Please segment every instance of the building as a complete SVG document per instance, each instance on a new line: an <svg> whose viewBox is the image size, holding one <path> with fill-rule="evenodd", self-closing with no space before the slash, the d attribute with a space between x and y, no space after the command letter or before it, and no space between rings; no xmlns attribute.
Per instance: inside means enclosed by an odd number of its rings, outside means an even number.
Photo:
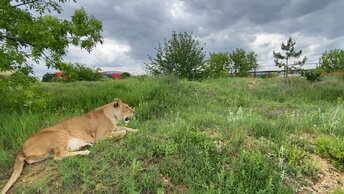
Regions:
<svg viewBox="0 0 344 194"><path fill-rule="evenodd" d="M99 71L99 73L101 73L104 77L116 79L120 79L122 74L124 73L120 71Z"/></svg>

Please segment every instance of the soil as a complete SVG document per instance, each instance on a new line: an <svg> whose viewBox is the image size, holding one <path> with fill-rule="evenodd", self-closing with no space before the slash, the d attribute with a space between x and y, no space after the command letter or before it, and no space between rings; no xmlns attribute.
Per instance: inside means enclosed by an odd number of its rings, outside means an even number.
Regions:
<svg viewBox="0 0 344 194"><path fill-rule="evenodd" d="M303 186L296 192L300 194L311 193L321 194L326 193L330 193L336 189L340 188L340 189L344 190L344 173L338 170L328 161L327 160L320 157L318 155L312 154L311 156L313 160L318 166L320 170L319 177L315 180L313 180L312 184L308 186Z"/></svg>
<svg viewBox="0 0 344 194"><path fill-rule="evenodd" d="M13 186L8 192L8 194L16 193L15 192L16 188L21 186L22 185L30 185L35 183L38 182L46 177L47 177L51 176L56 169L50 165L47 164L47 161L42 161L44 162L41 162L29 165L25 165L23 170L22 173L19 178Z"/></svg>

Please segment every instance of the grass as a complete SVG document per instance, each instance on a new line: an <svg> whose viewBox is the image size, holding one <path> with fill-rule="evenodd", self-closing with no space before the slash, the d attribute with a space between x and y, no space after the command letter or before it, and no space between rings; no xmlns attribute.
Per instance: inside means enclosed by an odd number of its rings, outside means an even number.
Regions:
<svg viewBox="0 0 344 194"><path fill-rule="evenodd" d="M171 77L137 77L123 80L99 82L53 83L37 85L30 89L11 91L0 95L1 104L0 115L0 170L0 180L7 180L11 173L11 168L16 154L27 137L35 131L76 115L87 112L118 97L136 108L137 113L135 118L128 126L140 129L139 133L129 135L121 140L108 140L95 145L91 149L91 154L85 157L67 158L61 161L50 161L46 164L56 170L47 178L30 185L24 185L14 188L18 192L71 193L75 192L79 193L291 193L302 184L306 184L308 179L317 179L318 169L310 157L310 153L316 153L328 158L337 166L343 159L342 140L344 136L344 117L342 99L344 95L344 82L338 79L330 78L312 84L301 78L283 79L222 78L196 82L181 80ZM304 134L318 137L315 143L303 138Z"/></svg>

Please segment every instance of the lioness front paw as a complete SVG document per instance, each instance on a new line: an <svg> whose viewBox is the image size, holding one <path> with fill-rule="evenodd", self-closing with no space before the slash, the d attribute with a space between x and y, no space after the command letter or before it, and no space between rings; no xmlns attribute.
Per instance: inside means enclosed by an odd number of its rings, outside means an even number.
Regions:
<svg viewBox="0 0 344 194"><path fill-rule="evenodd" d="M90 154L90 151L88 150L83 150L85 151L80 151L81 156L82 155L86 155Z"/></svg>
<svg viewBox="0 0 344 194"><path fill-rule="evenodd" d="M134 132L135 133L139 131L138 129L132 129L130 128L126 130L129 132Z"/></svg>

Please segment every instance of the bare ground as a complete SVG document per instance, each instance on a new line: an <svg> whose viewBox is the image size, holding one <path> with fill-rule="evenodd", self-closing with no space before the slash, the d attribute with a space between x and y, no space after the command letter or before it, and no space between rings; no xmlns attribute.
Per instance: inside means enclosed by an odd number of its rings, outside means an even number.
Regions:
<svg viewBox="0 0 344 194"><path fill-rule="evenodd" d="M312 193L320 194L333 192L336 189L340 189L344 190L344 173L335 168L328 160L324 159L317 155L311 153L311 157L320 170L320 172L317 179L312 181L311 180L311 185L306 186L302 186L302 187L298 189L297 193L301 194Z"/></svg>
<svg viewBox="0 0 344 194"><path fill-rule="evenodd" d="M41 162L29 165L25 165L22 173L19 178L13 186L8 192L8 194L16 193L15 192L16 188L17 188L24 185L31 185L47 177L51 176L56 169L47 164L47 161L42 161L44 162ZM8 181L8 180L9 179L5 180ZM6 182L3 183L6 184Z"/></svg>

